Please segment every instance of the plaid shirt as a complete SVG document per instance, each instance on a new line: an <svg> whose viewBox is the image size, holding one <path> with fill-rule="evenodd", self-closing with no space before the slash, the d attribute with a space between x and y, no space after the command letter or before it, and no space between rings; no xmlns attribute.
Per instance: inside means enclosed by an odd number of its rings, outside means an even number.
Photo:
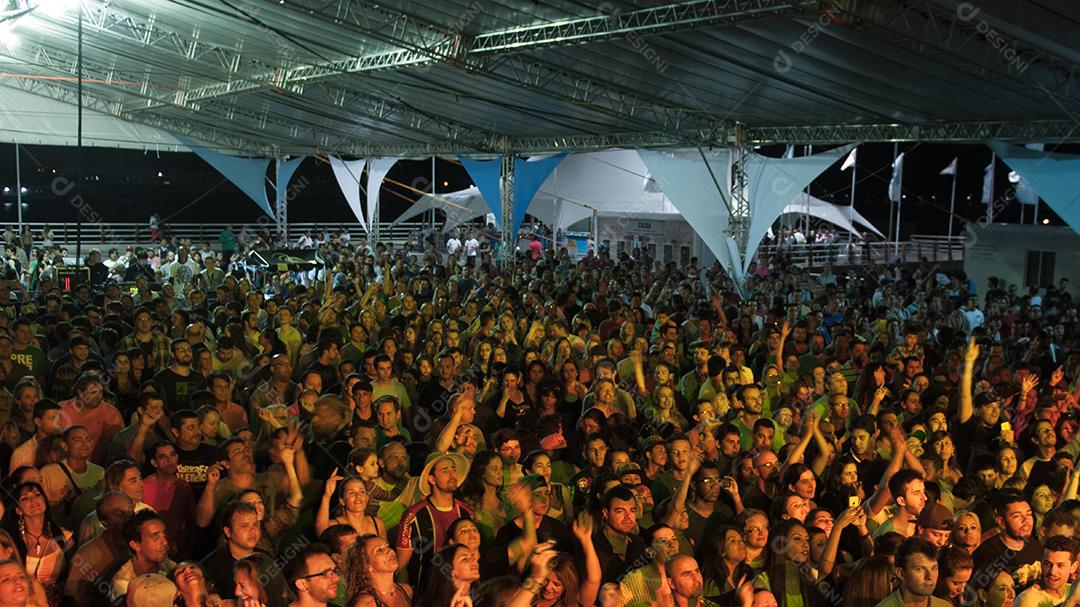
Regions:
<svg viewBox="0 0 1080 607"><path fill-rule="evenodd" d="M154 370L161 370L168 366L171 356L170 345L171 341L163 335L158 333L152 333L152 340L151 338L152 350L151 355L147 362L152 366ZM124 337L121 341L120 345L122 349L138 348L144 351L143 342L139 341L135 334L133 333Z"/></svg>

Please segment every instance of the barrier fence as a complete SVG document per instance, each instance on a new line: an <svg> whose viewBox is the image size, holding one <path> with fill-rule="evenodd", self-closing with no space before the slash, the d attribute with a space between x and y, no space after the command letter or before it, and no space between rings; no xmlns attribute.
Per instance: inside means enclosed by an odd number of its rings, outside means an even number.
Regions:
<svg viewBox="0 0 1080 607"><path fill-rule="evenodd" d="M964 236L912 235L909 240L899 242L885 241L857 243L840 242L797 245L760 245L755 258L760 261L769 260L778 253L788 254L794 264L801 267L820 266L827 263L839 266L864 264L872 260L877 264L916 263L925 258L931 262L964 261ZM49 224L38 222L24 222L33 235L35 247L42 245L45 227L52 229L54 243L67 247L72 254L80 230L84 248L94 247L106 250L110 247L145 246L152 244L148 223L85 223L79 228L75 223ZM246 227L253 234L268 230L275 235L276 226L271 223L172 223L164 225L166 235L208 244L217 249L220 234L228 225L238 237ZM335 238L344 227L354 243L368 235L359 224L290 223L287 229L288 243L295 244L302 235L310 233L316 238L321 231L328 231ZM430 224L423 222L405 222L391 227L388 223L379 225L380 242L394 242L395 247L404 246L410 239L418 243L422 233ZM0 222L0 229L18 233L18 224Z"/></svg>

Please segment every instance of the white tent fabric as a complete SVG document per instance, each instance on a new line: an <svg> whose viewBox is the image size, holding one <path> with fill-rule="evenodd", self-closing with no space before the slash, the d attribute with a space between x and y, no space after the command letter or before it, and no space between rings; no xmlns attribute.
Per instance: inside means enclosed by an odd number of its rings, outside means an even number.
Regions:
<svg viewBox="0 0 1080 607"><path fill-rule="evenodd" d="M849 144L819 154L793 158L771 158L752 153L748 158L746 167L750 205L750 223L745 254L742 261L744 270L750 265L756 251L767 231L781 214L794 195L801 191L830 166L849 152L856 144Z"/></svg>
<svg viewBox="0 0 1080 607"><path fill-rule="evenodd" d="M360 199L360 181L366 161L365 159L346 161L330 155L330 162L337 182L350 208L367 234L369 230Z"/></svg>
<svg viewBox="0 0 1080 607"><path fill-rule="evenodd" d="M449 230L456 226L471 220L488 214L490 210L478 187L472 186L464 190L436 195L426 194L420 197L418 201L390 224L390 228L433 209L442 210L446 215L446 222L443 230Z"/></svg>
<svg viewBox="0 0 1080 607"><path fill-rule="evenodd" d="M808 214L819 219L826 221L855 234L860 233L853 223L859 224L865 227L882 238L886 238L877 228L856 211L852 210L852 222L848 218L849 207L836 205L809 195L801 191L784 209L783 214L801 215Z"/></svg>
<svg viewBox="0 0 1080 607"><path fill-rule="evenodd" d="M73 105L29 93L10 86L0 85L0 142L33 145L75 146L77 142L77 108ZM188 151L171 133L155 128L121 120L104 113L83 109L83 144L89 146L146 150L161 149Z"/></svg>
<svg viewBox="0 0 1080 607"><path fill-rule="evenodd" d="M366 211L368 226L373 225L377 222L376 215L381 185L386 175L399 158L395 157L379 157L371 160L368 166L367 191L367 207Z"/></svg>
<svg viewBox="0 0 1080 607"><path fill-rule="evenodd" d="M639 213L678 213L676 208L649 176L648 169L635 150L609 150L600 152L570 155L561 162L543 184L527 210L529 214L555 229L564 229L592 215L592 208L601 213L613 212L631 215ZM474 186L461 191L434 196L426 195L394 221L393 225L406 221L432 209L440 209L448 214L445 230L490 212L478 189Z"/></svg>
<svg viewBox="0 0 1080 607"><path fill-rule="evenodd" d="M731 152L727 148L703 154L695 152L638 151L653 178L662 190L672 201L716 257L723 267L740 285L743 281L745 273L736 243L729 234L730 215L726 201L730 201L730 174Z"/></svg>

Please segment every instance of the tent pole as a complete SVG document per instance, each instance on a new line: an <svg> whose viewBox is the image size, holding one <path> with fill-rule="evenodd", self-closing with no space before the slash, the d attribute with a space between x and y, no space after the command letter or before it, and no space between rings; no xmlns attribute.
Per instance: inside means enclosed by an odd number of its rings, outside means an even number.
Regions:
<svg viewBox="0 0 1080 607"><path fill-rule="evenodd" d="M1021 203L1020 206L1020 219L1019 223L1024 225L1025 215L1025 204Z"/></svg>
<svg viewBox="0 0 1080 607"><path fill-rule="evenodd" d="M953 224L955 205L956 186L957 176L957 172L954 168L953 176L949 215L948 232L949 250L951 251L953 232Z"/></svg>
<svg viewBox="0 0 1080 607"><path fill-rule="evenodd" d="M852 178L848 218L850 226L854 226L853 221L853 215L855 198L856 182L857 161L852 163ZM848 240L849 248L852 241L852 234L850 230Z"/></svg>
<svg viewBox="0 0 1080 607"><path fill-rule="evenodd" d="M1034 218L1033 225L1037 225L1039 220L1039 204L1037 199L1035 203L1034 214Z"/></svg>
<svg viewBox="0 0 1080 607"><path fill-rule="evenodd" d="M432 155L431 176L431 193L436 194L436 156ZM430 228L434 229L436 220L434 206L430 213Z"/></svg>
<svg viewBox="0 0 1080 607"><path fill-rule="evenodd" d="M15 146L16 185L17 210L18 224L19 235L21 236L23 229L22 195L21 176L20 151L20 146L17 142Z"/></svg>

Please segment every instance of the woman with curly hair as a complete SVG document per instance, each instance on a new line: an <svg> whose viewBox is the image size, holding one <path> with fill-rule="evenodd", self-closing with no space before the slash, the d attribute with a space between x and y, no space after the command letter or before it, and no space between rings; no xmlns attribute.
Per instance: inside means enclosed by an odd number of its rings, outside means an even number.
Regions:
<svg viewBox="0 0 1080 607"><path fill-rule="evenodd" d="M395 582L393 578L398 566L396 552L383 537L376 535L364 535L358 539L349 551L346 565L347 589L345 606L350 607L410 607L414 591L408 585Z"/></svg>

